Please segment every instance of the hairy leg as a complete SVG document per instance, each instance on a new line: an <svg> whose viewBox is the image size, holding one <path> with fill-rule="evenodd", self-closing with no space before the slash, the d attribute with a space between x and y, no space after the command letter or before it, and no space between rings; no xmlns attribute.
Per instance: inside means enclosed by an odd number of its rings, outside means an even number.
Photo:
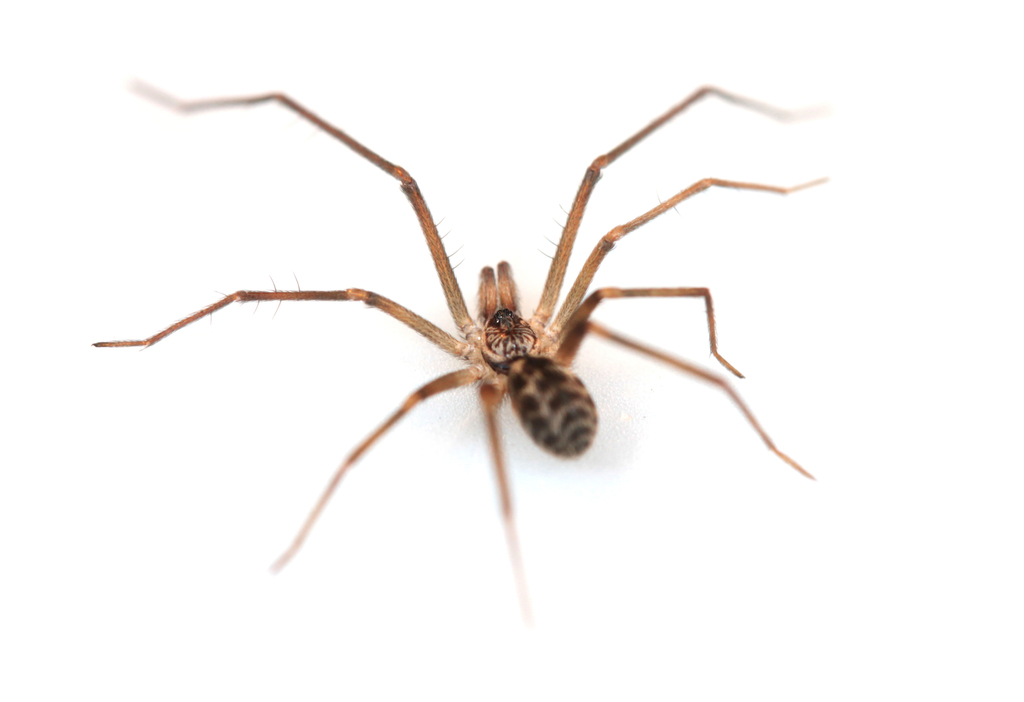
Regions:
<svg viewBox="0 0 1024 702"><path fill-rule="evenodd" d="M726 393L741 411L769 449L781 459L807 478L814 479L814 477L789 456L779 450L761 426L743 400L732 388L725 379L684 361L647 346L621 336L594 322L587 322L587 331L622 345L633 350L666 363L684 372L688 373L716 386Z"/></svg>
<svg viewBox="0 0 1024 702"><path fill-rule="evenodd" d="M93 343L97 347L113 347L150 346L178 330L234 302L286 300L312 301L346 301L357 300L383 311L411 328L439 347L455 356L462 358L466 345L423 318L389 299L374 293L359 289L333 291L238 291L173 324L154 335L145 339L130 341L111 341Z"/></svg>
<svg viewBox="0 0 1024 702"><path fill-rule="evenodd" d="M480 393L488 429L488 433L500 495L504 525L511 560L523 619L528 625L532 625L533 617L514 518L510 486L504 461L497 421L497 409L504 395L495 385L483 384L480 389Z"/></svg>
<svg viewBox="0 0 1024 702"><path fill-rule="evenodd" d="M473 383L479 378L479 372L472 367L444 375L419 388L407 398L400 408L352 451L335 473L290 546L271 566L272 572L278 572L294 557L307 537L344 475L362 454L402 417L414 407L424 400L434 395Z"/></svg>
<svg viewBox="0 0 1024 702"><path fill-rule="evenodd" d="M712 86L705 86L700 88L611 151L595 159L587 170L577 192L549 270L545 285L533 321L540 324L546 324L554 310L564 279L567 266L585 208L595 186L601 175L601 171L665 123L705 97L714 96L734 104L763 114L779 121L788 122L813 116L818 110L786 111L751 99L736 95Z"/></svg>
<svg viewBox="0 0 1024 702"><path fill-rule="evenodd" d="M276 102L296 113L345 145L399 181L403 191L411 203L426 239L449 309L456 324L465 334L473 330L475 325L467 310L461 290L457 283L449 260L426 202L416 182L406 170L388 161L286 95L281 93L269 93L249 96L183 101L146 84L137 82L132 86L136 92L168 108L185 113L211 109Z"/></svg>
<svg viewBox="0 0 1024 702"><path fill-rule="evenodd" d="M600 301L611 298L687 297L702 297L705 303L711 353L720 363L738 377L744 377L736 368L720 355L717 349L717 335L711 294L707 288L645 288L627 289L610 287L597 290L588 297L571 318L560 338L558 351L555 356L556 362L567 366L571 363L587 330L587 322Z"/></svg>
<svg viewBox="0 0 1024 702"><path fill-rule="evenodd" d="M549 330L552 334L558 334L566 324L578 307L598 268L605 257L614 247L617 242L631 232L647 223L689 198L712 187L720 187L745 190L755 190L787 194L823 183L828 179L822 178L795 186L787 187L724 180L715 178L706 178L697 182L640 216L625 224L613 228L600 240L586 261Z"/></svg>

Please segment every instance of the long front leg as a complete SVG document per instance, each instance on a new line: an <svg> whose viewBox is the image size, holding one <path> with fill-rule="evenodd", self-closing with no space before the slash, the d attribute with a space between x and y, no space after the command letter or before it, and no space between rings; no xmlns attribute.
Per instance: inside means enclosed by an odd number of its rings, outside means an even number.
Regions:
<svg viewBox="0 0 1024 702"><path fill-rule="evenodd" d="M744 377L736 368L720 355L717 349L717 338L715 320L711 295L707 288L642 288L626 289L610 287L595 290L577 310L562 333L555 359L559 363L566 366L570 365L587 330L587 323L594 310L601 301L610 298L689 297L700 297L704 299L707 319L711 353L720 363L738 377Z"/></svg>
<svg viewBox="0 0 1024 702"><path fill-rule="evenodd" d="M452 316L458 327L466 334L476 326L467 310L464 299L426 202L416 182L405 169L388 161L286 95L281 93L269 93L251 96L220 98L191 101L182 101L151 86L136 82L132 87L140 94L168 108L185 113L227 107L251 105L267 102L276 102L299 115L339 141L399 181L414 210L424 234Z"/></svg>
<svg viewBox="0 0 1024 702"><path fill-rule="evenodd" d="M541 298L533 319L537 323L546 324L554 310L564 279L567 266L585 208L603 169L612 163L634 146L665 123L698 101L708 96L716 96L726 101L784 122L809 117L814 111L805 110L797 112L784 110L710 86L703 86L685 99L609 152L595 159L587 170L577 192L549 270Z"/></svg>
<svg viewBox="0 0 1024 702"><path fill-rule="evenodd" d="M712 187L720 187L744 190L753 190L787 194L826 182L827 178L818 179L795 186L788 187L733 181L714 178L706 178L697 182L640 216L609 231L598 243L586 261L549 330L552 334L558 334L563 329L578 307L598 268L605 257L614 247L617 242L631 232L647 223L689 198Z"/></svg>
<svg viewBox="0 0 1024 702"><path fill-rule="evenodd" d="M375 293L359 289L334 291L238 291L173 324L150 337L142 340L97 342L92 345L99 347L114 347L151 346L167 336L198 320L203 318L234 302L299 300L312 301L362 301L369 306L379 309L405 324L450 354L462 357L465 344L403 306Z"/></svg>
<svg viewBox="0 0 1024 702"><path fill-rule="evenodd" d="M497 409L504 395L496 386L486 384L481 386L480 393L485 414L496 477L499 489L505 532L522 615L524 620L528 625L532 625L533 617L514 518L510 486L504 460L497 420Z"/></svg>
<svg viewBox="0 0 1024 702"><path fill-rule="evenodd" d="M290 546L271 566L272 572L278 572L291 560L301 547L346 472L366 450L411 409L427 398L445 391L465 386L474 382L479 378L479 372L472 367L444 375L418 389L408 397L399 409L353 450L336 471Z"/></svg>
<svg viewBox="0 0 1024 702"><path fill-rule="evenodd" d="M741 411L768 448L781 459L807 478L814 480L813 476L787 455L779 450L761 426L740 396L736 393L725 379L665 353L621 336L594 322L587 322L586 331L602 337L638 352L666 363L682 371L695 376L718 387L729 396Z"/></svg>

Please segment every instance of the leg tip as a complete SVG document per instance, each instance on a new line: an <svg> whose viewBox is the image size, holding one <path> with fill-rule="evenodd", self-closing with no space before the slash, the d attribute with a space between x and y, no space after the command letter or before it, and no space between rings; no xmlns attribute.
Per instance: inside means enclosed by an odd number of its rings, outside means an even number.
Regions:
<svg viewBox="0 0 1024 702"><path fill-rule="evenodd" d="M816 481L815 477L807 471L795 461L788 456L777 449L773 449L779 457L805 477L811 480Z"/></svg>
<svg viewBox="0 0 1024 702"><path fill-rule="evenodd" d="M722 356L715 352L714 355L717 360L736 377L743 379L745 376Z"/></svg>

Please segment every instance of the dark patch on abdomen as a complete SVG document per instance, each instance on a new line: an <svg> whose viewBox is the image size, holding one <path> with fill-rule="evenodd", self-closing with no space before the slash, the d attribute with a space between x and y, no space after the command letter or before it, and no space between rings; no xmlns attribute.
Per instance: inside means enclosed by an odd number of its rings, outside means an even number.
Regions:
<svg viewBox="0 0 1024 702"><path fill-rule="evenodd" d="M582 382L568 370L546 357L526 356L515 359L509 366L508 392L514 409L524 428L534 441L544 449L559 456L574 457L584 453L593 442L597 427L596 407Z"/></svg>

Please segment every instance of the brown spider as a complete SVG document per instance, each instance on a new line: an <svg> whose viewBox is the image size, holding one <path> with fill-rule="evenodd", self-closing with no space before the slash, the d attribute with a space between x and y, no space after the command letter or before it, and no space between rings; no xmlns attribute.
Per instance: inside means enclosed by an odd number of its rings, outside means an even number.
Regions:
<svg viewBox="0 0 1024 702"><path fill-rule="evenodd" d="M298 551L346 471L372 444L412 408L435 394L477 383L486 421L500 495L507 540L524 618L530 622L531 612L513 516L511 496L495 413L506 394L525 430L540 447L560 457L578 457L592 445L597 428L597 411L588 391L569 368L586 334L593 333L671 365L719 387L733 400L771 451L809 479L811 475L774 445L741 398L723 378L619 335L589 319L602 299L635 297L699 297L705 301L711 354L737 377L744 377L718 353L711 293L707 288L601 288L583 298L601 262L621 238L697 193L715 187L787 193L822 183L824 178L790 188L709 178L699 181L631 221L611 229L593 249L559 309L555 311L573 244L586 206L602 170L660 126L709 94L786 122L798 115L711 87L702 87L605 155L596 158L585 173L569 213L536 310L530 318L521 316L516 288L508 262L481 270L478 318L471 317L430 212L415 180L402 168L391 163L282 93L184 102L148 86L137 84L135 90L166 107L183 112L275 101L303 117L397 179L415 211L434 262L449 309L462 338L458 339L402 306L378 294L359 289L327 291L238 291L143 340L95 343L97 347L150 346L174 332L234 302L300 300L361 301L397 319L445 351L466 361L468 368L445 374L413 392L396 412L357 446L338 468L289 548L272 565L273 572L282 569Z"/></svg>

